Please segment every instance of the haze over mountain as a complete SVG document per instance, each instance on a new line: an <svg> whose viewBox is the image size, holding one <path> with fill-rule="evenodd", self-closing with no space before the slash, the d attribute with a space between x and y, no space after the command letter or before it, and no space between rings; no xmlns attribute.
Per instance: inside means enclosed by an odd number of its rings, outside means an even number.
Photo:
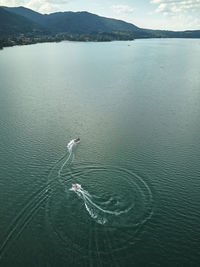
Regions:
<svg viewBox="0 0 200 267"><path fill-rule="evenodd" d="M168 38L200 38L200 31L188 31L180 32L157 30L142 29L132 24L120 20L107 18L86 12L60 12L49 14L41 14L30 9L22 7L0 7L0 35L2 36L23 33L40 33L59 34L64 33L69 34L84 35L91 34L89 35L104 34L113 34L113 39L116 39L119 34L121 39L130 37L130 39L139 38L161 38L159 37Z"/></svg>

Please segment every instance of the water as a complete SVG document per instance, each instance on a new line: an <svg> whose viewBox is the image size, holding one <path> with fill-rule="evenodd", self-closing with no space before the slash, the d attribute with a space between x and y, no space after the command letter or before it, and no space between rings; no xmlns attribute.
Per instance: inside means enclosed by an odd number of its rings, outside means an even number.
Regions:
<svg viewBox="0 0 200 267"><path fill-rule="evenodd" d="M7 48L0 52L0 134L1 138L0 163L0 266L6 267L45 266L93 266L98 267L111 266L115 267L138 266L199 266L200 260L200 213L199 209L200 199L200 145L199 141L200 123L200 65L198 56L200 52L200 40L161 40L138 40L130 42L90 43L62 42ZM81 184L81 192L71 191L72 183ZM67 146L71 140L78 137L82 138L80 143Z"/></svg>

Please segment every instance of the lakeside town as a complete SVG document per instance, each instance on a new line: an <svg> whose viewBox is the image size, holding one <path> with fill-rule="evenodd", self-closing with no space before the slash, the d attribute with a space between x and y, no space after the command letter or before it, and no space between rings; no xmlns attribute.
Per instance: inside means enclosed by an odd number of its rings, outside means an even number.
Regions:
<svg viewBox="0 0 200 267"><path fill-rule="evenodd" d="M132 35L128 33L115 32L109 33L105 33L101 32L103 33L83 34L67 34L67 33L51 35L36 35L29 33L31 34L22 34L15 36L11 36L1 37L0 40L0 49L2 49L5 47L10 47L18 45L26 45L39 43L48 42L58 42L66 40L71 41L84 41L82 42L92 41L97 42L119 40L134 40L133 35Z"/></svg>

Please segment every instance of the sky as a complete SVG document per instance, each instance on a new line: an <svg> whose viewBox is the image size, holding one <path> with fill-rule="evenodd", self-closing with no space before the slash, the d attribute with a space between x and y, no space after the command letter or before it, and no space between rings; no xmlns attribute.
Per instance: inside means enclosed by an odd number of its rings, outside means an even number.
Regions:
<svg viewBox="0 0 200 267"><path fill-rule="evenodd" d="M23 6L34 10L41 13L47 13L45 14L61 11L87 11L102 16L124 20L142 28L154 29L173 30L200 30L200 0L0 0L0 6Z"/></svg>

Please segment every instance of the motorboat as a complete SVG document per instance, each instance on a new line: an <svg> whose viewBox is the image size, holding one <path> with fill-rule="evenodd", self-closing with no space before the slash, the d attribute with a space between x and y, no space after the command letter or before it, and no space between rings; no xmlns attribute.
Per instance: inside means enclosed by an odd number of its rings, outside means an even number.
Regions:
<svg viewBox="0 0 200 267"><path fill-rule="evenodd" d="M74 143L79 143L80 142L80 138L75 139L74 140L73 139Z"/></svg>
<svg viewBox="0 0 200 267"><path fill-rule="evenodd" d="M80 138L76 138L78 139L73 139L67 144L67 148L70 150L71 150L74 144L78 144L80 142Z"/></svg>
<svg viewBox="0 0 200 267"><path fill-rule="evenodd" d="M91 195L85 190L84 190L80 184L73 184L72 182L72 186L69 190L76 192L78 195L79 196L81 197L82 195L85 199L85 197L91 197Z"/></svg>
<svg viewBox="0 0 200 267"><path fill-rule="evenodd" d="M76 191L80 190L81 188L82 190L81 185L77 184L73 184L72 182L72 189Z"/></svg>

